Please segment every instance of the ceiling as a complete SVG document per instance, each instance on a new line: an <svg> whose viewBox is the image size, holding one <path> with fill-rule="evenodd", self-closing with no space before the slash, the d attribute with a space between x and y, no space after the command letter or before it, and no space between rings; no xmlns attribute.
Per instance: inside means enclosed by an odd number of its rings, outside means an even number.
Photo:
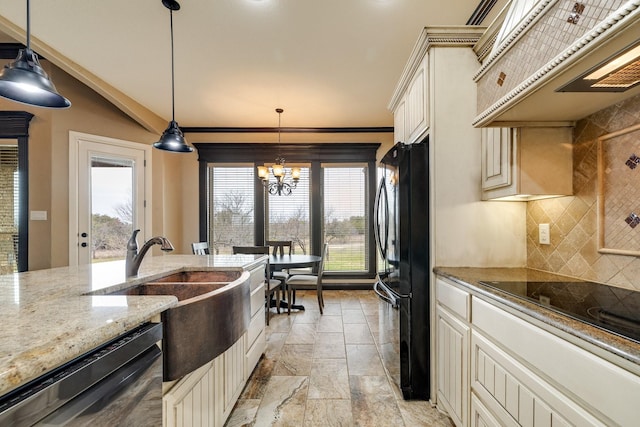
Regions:
<svg viewBox="0 0 640 427"><path fill-rule="evenodd" d="M480 0L297 0L181 0L181 10L174 12L176 119L182 127L277 127L276 107L283 107L282 127L377 127L393 125L393 117L386 107L422 27L432 25L464 25L478 5ZM31 5L32 47L46 46L57 53L46 57L65 70L65 63L73 64L112 88L117 89L165 121L171 118L171 72L169 10L158 0L120 0L98 1L76 0L32 0ZM23 43L26 24L26 1L0 0L0 17L7 26L14 26L14 38ZM56 61L58 55L66 61Z"/></svg>

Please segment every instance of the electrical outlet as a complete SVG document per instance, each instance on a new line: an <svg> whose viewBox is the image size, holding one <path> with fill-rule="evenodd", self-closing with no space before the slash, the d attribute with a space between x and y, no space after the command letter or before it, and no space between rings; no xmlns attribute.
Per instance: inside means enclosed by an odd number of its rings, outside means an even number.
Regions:
<svg viewBox="0 0 640 427"><path fill-rule="evenodd" d="M543 224L539 224L539 243L549 245L550 243L550 231L548 222Z"/></svg>

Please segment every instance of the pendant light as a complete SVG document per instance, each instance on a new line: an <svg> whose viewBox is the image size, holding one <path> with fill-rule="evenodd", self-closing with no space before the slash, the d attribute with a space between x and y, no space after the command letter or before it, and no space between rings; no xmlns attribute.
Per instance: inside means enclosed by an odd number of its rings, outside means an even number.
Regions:
<svg viewBox="0 0 640 427"><path fill-rule="evenodd" d="M11 100L30 105L49 108L67 108L71 106L70 101L58 93L55 87L40 64L36 53L31 50L30 45L30 0L27 0L26 49L20 49L15 61L4 66L0 74L0 96Z"/></svg>
<svg viewBox="0 0 640 427"><path fill-rule="evenodd" d="M301 172L299 167L292 167L290 173L291 173L290 182L287 182L287 171L285 167L285 158L278 153L275 163L271 167L271 173L275 179L275 182L270 182L269 168L265 166L257 166L258 177L267 191L272 195L292 195L292 190L296 188L300 178ZM278 115L278 150L280 149L281 141L281 114L285 111L281 108L275 108Z"/></svg>
<svg viewBox="0 0 640 427"><path fill-rule="evenodd" d="M175 120L175 94L174 71L174 52L173 29L173 19L172 15L174 10L180 10L180 4L174 0L162 0L163 5L170 10L171 45L171 84L172 106L172 119L166 129L161 136L159 141L153 144L154 148L174 152L181 152L185 153L193 151L193 148L187 144L183 134Z"/></svg>

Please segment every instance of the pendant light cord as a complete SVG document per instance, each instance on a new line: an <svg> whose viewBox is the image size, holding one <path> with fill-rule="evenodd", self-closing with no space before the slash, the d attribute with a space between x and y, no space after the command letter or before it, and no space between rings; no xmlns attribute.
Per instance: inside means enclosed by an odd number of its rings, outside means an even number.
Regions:
<svg viewBox="0 0 640 427"><path fill-rule="evenodd" d="M173 25L173 11L174 10L170 9L170 19L171 41L171 70L172 92L172 121L175 121L175 94L174 71L174 48Z"/></svg>
<svg viewBox="0 0 640 427"><path fill-rule="evenodd" d="M27 3L26 16L26 45L27 49L30 49L30 0L27 0L26 5Z"/></svg>

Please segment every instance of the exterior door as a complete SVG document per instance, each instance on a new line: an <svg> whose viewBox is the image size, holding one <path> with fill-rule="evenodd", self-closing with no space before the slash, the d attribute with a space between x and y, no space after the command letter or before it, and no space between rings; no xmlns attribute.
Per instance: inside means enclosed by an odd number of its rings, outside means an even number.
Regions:
<svg viewBox="0 0 640 427"><path fill-rule="evenodd" d="M72 133L70 140L70 153L75 156L75 171L76 207L70 209L70 246L70 265L81 264L124 259L126 254L126 244L134 229L140 229L140 245L147 237L145 230L150 230L150 219L144 210L148 200L147 177L149 172L145 164L150 156L150 147L140 144L83 134ZM70 189L70 206L75 201ZM73 211L77 212L77 216L73 218Z"/></svg>

